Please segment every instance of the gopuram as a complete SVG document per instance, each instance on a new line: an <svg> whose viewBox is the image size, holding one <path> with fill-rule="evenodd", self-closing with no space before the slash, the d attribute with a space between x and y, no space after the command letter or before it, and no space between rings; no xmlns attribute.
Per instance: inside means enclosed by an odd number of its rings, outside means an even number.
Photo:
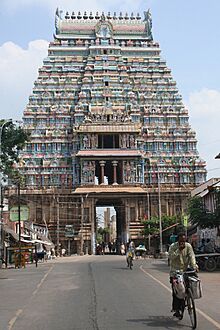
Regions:
<svg viewBox="0 0 220 330"><path fill-rule="evenodd" d="M185 107L169 68L161 57L159 44L153 40L151 14L149 10L144 13L143 18L138 14L84 13L66 13L63 17L58 9L55 16L55 30L54 39L49 45L48 56L44 61L23 115L24 127L32 135L21 155L20 169L25 177L25 186L21 191L22 203L30 206L30 221L47 224L53 242L59 246L69 247L72 253L95 253L97 224L96 207L111 206L116 209L117 242L125 242L130 238L137 242L142 239L143 219L161 215L180 215L184 212L190 191L206 179L205 162L199 157L195 132L190 128L188 111ZM11 191L11 204L14 196Z"/></svg>

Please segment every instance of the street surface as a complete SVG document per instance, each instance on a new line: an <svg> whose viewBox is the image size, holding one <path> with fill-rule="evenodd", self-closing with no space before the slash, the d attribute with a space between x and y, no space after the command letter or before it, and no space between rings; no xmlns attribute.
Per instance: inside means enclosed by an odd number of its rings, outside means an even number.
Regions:
<svg viewBox="0 0 220 330"><path fill-rule="evenodd" d="M178 329L190 329L190 325L187 312L181 322L171 315L171 296L168 278L168 267L165 260L145 259L134 260L134 268L131 270L126 267L124 256L105 255L107 256L83 256L65 257L39 264L37 268L33 265L28 265L26 269L0 269L0 330L85 330L158 329L167 329L171 330ZM209 330L220 329L220 287L219 283L220 277L220 272L209 273L201 272L200 276L203 286L203 298L196 301L199 330Z"/></svg>

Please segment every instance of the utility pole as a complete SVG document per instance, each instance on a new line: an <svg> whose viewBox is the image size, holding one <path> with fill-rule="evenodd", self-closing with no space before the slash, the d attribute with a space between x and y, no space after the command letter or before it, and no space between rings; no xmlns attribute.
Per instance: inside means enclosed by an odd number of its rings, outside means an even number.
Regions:
<svg viewBox="0 0 220 330"><path fill-rule="evenodd" d="M84 199L82 195L81 197L81 215L80 230L80 255L83 255L83 246L84 242L83 237L83 229L84 213Z"/></svg>
<svg viewBox="0 0 220 330"><path fill-rule="evenodd" d="M3 168L0 166L0 270L2 267L3 250L2 231L3 219L2 215L3 211L3 199L2 186L2 182L4 178L3 177L3 172L1 172L1 168ZM8 123L12 123L12 119L8 119L7 121L6 119L0 127L0 165L2 165L1 163L2 149L2 135L4 126L8 124Z"/></svg>
<svg viewBox="0 0 220 330"><path fill-rule="evenodd" d="M22 258L21 253L21 209L20 192L20 183L18 180L17 186L18 192L17 190L18 196L18 221L19 237L19 247L18 264L18 268L21 268L21 256Z"/></svg>
<svg viewBox="0 0 220 330"><path fill-rule="evenodd" d="M3 206L3 201L2 186L2 182L1 184L2 177L0 172L0 270L2 267L2 258L3 258L2 254L3 250L3 246L2 241L3 241L2 232L3 218L2 220Z"/></svg>
<svg viewBox="0 0 220 330"><path fill-rule="evenodd" d="M148 209L147 214L148 221L150 221L150 201L149 194L147 191L147 205ZM151 242L151 236L149 232L148 239L148 249L150 252ZM150 224L148 224L148 229L150 229Z"/></svg>
<svg viewBox="0 0 220 330"><path fill-rule="evenodd" d="M160 181L159 168L158 170L158 174L157 172L158 176L158 205L159 221L159 227L160 243L160 254L164 253L163 252L162 234L162 225L161 208L161 200Z"/></svg>
<svg viewBox="0 0 220 330"><path fill-rule="evenodd" d="M57 252L59 257L60 251L60 224L59 209L59 196L57 196Z"/></svg>

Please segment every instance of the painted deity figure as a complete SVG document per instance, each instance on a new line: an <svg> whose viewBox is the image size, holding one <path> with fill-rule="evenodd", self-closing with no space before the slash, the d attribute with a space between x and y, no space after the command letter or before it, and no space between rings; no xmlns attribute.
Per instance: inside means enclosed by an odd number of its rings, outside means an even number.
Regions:
<svg viewBox="0 0 220 330"><path fill-rule="evenodd" d="M86 134L83 138L83 147L84 149L88 149L89 147L89 140L87 135Z"/></svg>
<svg viewBox="0 0 220 330"><path fill-rule="evenodd" d="M130 148L134 148L135 146L135 139L133 135L130 135Z"/></svg>
<svg viewBox="0 0 220 330"><path fill-rule="evenodd" d="M128 160L125 164L125 168L124 166L125 170L124 177L126 182L130 182L131 174L131 168L130 163Z"/></svg>
<svg viewBox="0 0 220 330"><path fill-rule="evenodd" d="M121 146L122 148L126 148L127 146L127 138L126 134L123 134L121 138Z"/></svg>

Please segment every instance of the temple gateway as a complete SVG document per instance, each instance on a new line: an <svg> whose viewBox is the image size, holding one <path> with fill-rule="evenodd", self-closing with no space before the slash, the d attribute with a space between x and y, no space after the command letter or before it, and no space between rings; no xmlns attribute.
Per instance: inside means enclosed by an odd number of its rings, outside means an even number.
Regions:
<svg viewBox="0 0 220 330"><path fill-rule="evenodd" d="M88 252L95 255L97 224L97 207L104 206L114 207L116 214L117 242L125 242L130 238L137 241L142 239L143 220L161 214L182 216L190 191L206 179L205 162L198 156L196 135L189 125L188 111L185 107L169 68L161 57L159 44L153 40L151 14L149 10L144 13L143 18L138 14L84 13L67 13L64 17L57 8L55 19L55 30L54 39L49 45L48 54L43 63L23 115L24 127L30 133L31 137L22 153L19 167L25 177L25 186L21 191L22 204L30 206L30 221L37 223L46 223L52 240L58 246L66 247L69 241L71 253ZM11 190L11 203L15 203L16 197ZM68 234L72 227L72 235Z"/></svg>

